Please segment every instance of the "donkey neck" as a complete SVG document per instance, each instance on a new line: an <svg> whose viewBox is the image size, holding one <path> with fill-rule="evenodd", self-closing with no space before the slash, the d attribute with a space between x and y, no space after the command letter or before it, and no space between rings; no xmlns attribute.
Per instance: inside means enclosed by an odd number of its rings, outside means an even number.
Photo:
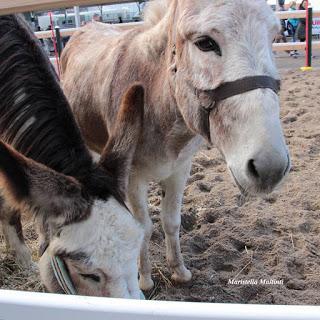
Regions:
<svg viewBox="0 0 320 320"><path fill-rule="evenodd" d="M177 158L182 151L196 135L189 129L182 116L176 101L175 95L174 72L175 74L174 55L174 46L172 33L173 25L172 17L168 15L159 23L147 31L138 34L134 44L137 54L140 58L137 64L137 72L141 74L138 78L142 79L148 62L148 70L150 82L146 85L148 93L146 99L147 114L150 118L145 120L150 121L158 127L156 135L159 135L163 140L165 144L167 153Z"/></svg>
<svg viewBox="0 0 320 320"><path fill-rule="evenodd" d="M148 111L147 116L147 123L153 123L157 128L156 136L164 142L165 149L166 153L175 158L177 158L183 150L196 135L188 128L183 118L176 101L174 83L174 72L172 62L172 52L173 48L170 44L169 38L165 35L167 30L162 37L158 33L158 39L156 45L146 50L139 45L141 52L144 57L137 66L137 70L142 70L145 65L145 61L151 62L149 72L154 75L150 76L151 81L147 86L149 93L146 98L146 107ZM151 30L151 33L157 33L159 29ZM150 34L146 35L149 39ZM156 134L153 132L153 136Z"/></svg>

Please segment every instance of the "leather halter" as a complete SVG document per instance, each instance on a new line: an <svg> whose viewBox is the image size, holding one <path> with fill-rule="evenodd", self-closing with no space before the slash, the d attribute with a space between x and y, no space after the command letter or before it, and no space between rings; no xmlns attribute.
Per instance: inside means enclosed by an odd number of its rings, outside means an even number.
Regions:
<svg viewBox="0 0 320 320"><path fill-rule="evenodd" d="M256 75L254 76L248 76L229 82L224 82L215 89L203 90L196 88L188 81L188 85L192 87L197 98L199 100L201 95L205 97L206 100L210 101L209 105L205 106L201 104L199 113L200 121L200 134L206 137L211 144L210 123L210 113L215 109L216 109L219 103L224 100L244 93L259 89L270 89L277 94L279 93L281 83L279 79L264 75ZM176 1L173 14L172 31L171 70L175 74L177 74L178 70L175 59L177 54L176 45L177 42L176 25L177 2Z"/></svg>
<svg viewBox="0 0 320 320"><path fill-rule="evenodd" d="M70 295L77 295L77 292L73 284L72 280L63 260L58 256L54 255L55 256L50 256L50 264L52 268L55 278L57 281L61 289L65 294ZM46 246L40 247L39 256L41 257L45 252L48 248L48 244L44 245Z"/></svg>
<svg viewBox="0 0 320 320"><path fill-rule="evenodd" d="M68 271L66 268L65 264L61 258L57 256L54 256L50 258L50 263L53 269L54 274L57 281L60 287L66 295L77 295L77 292L73 284L72 280ZM142 291L140 289L140 300L145 300L145 297Z"/></svg>
<svg viewBox="0 0 320 320"><path fill-rule="evenodd" d="M198 100L201 100L201 96L210 103L207 106L200 104L199 118L200 122L200 134L205 136L211 144L210 123L210 113L217 108L219 102L238 95L259 89L271 89L274 93L278 94L281 87L281 81L270 76L264 75L257 75L253 76L249 76L238 79L234 81L224 82L221 85L214 89L199 89L194 87L188 80L187 83L194 91L194 93ZM172 48L172 60L171 62L173 67L171 69L173 74L177 74L178 70L176 63L174 59L176 55L176 45L174 44Z"/></svg>
<svg viewBox="0 0 320 320"><path fill-rule="evenodd" d="M73 284L72 280L68 271L66 268L65 264L61 258L57 256L54 256L50 258L50 263L54 273L54 275L60 287L65 294L70 295L77 295L77 292ZM145 300L145 297L142 291L140 289L140 300ZM44 253L47 248L42 252Z"/></svg>
<svg viewBox="0 0 320 320"><path fill-rule="evenodd" d="M205 98L210 103L207 106L200 104L199 118L200 122L200 134L205 136L211 144L210 123L210 113L217 108L219 102L238 95L259 89L270 89L277 94L279 93L281 85L281 81L272 77L264 75L258 75L254 76L249 76L238 79L234 81L224 82L221 85L214 89L208 89L206 90L195 88L189 80L187 84L192 88L197 99ZM172 70L175 75L178 71L174 58L176 55L176 45L173 45L172 54L172 60L173 66Z"/></svg>
<svg viewBox="0 0 320 320"><path fill-rule="evenodd" d="M194 92L198 99L205 97L209 102L209 106L200 105L200 115L201 127L209 142L211 142L210 127L210 113L215 109L216 109L219 103L224 100L244 93L259 89L270 89L277 94L280 90L280 86L281 84L280 80L274 79L273 77L262 75L258 75L256 76L250 76L246 77L230 82L225 82L215 89L211 90L202 90L194 88L195 92Z"/></svg>
<svg viewBox="0 0 320 320"><path fill-rule="evenodd" d="M76 295L77 293L69 274L62 259L57 256L54 256L50 258L50 263L52 267L55 277L60 287L63 291L65 294L72 295Z"/></svg>
<svg viewBox="0 0 320 320"><path fill-rule="evenodd" d="M64 294L71 295L77 295L77 291L70 276L68 269L66 267L65 263L59 256L55 255L54 256L50 256L50 264L52 268L55 278ZM45 243L42 247L41 245L39 251L39 256L42 257L43 255L47 250L49 246L49 243ZM131 211L128 209L127 205L123 202L124 207L126 208L128 212L132 215ZM141 290L140 293L140 299L145 299L144 295Z"/></svg>

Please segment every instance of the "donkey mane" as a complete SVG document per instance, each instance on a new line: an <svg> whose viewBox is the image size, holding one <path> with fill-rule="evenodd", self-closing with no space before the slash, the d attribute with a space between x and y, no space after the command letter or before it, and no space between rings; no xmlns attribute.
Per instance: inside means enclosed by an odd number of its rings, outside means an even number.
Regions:
<svg viewBox="0 0 320 320"><path fill-rule="evenodd" d="M80 178L86 176L88 171L94 165L88 150L85 145L72 113L68 102L60 87L57 76L50 62L38 44L37 40L22 17L12 15L0 17L0 138L26 156L64 174Z"/></svg>
<svg viewBox="0 0 320 320"><path fill-rule="evenodd" d="M168 0L155 0L148 3L147 3L146 7L144 11L144 23L146 27L150 27L150 28L156 25L163 19L167 12L168 6L169 5Z"/></svg>

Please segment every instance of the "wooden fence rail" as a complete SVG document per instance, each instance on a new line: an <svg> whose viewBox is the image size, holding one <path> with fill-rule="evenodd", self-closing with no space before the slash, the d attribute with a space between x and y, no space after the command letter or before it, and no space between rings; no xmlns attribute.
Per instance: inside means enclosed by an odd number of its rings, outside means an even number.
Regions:
<svg viewBox="0 0 320 320"><path fill-rule="evenodd" d="M276 51L304 50L306 47L306 42L297 42L295 43L277 43L273 44L273 50ZM276 12L276 14L280 19L295 18L304 18L307 13L303 10L296 11ZM70 29L61 29L60 32L62 37L72 36L78 29L76 28L72 28ZM124 29L128 29L139 26L143 22L138 22L134 23L117 24L117 27ZM52 31L42 31L40 32L36 32L36 36L40 39L52 38ZM320 49L320 41L313 41L313 49ZM320 10L313 12L314 17L320 17Z"/></svg>
<svg viewBox="0 0 320 320"><path fill-rule="evenodd" d="M124 30L128 30L132 28L136 27L142 24L142 22L131 22L133 23L128 23L116 24L116 26ZM76 31L80 29L81 28L70 28L68 29L60 29L60 31L61 37L65 37L72 36ZM47 39L52 37L52 31L50 30L48 31L44 31L36 32L35 35L36 35L38 39Z"/></svg>
<svg viewBox="0 0 320 320"><path fill-rule="evenodd" d="M111 4L132 2L132 0L0 0L0 15L15 13L19 13L33 11L37 11L53 9L62 8L69 8L75 6L82 6L86 5L86 6L102 4Z"/></svg>
<svg viewBox="0 0 320 320"><path fill-rule="evenodd" d="M305 50L306 46L306 43L304 42L291 42L293 43L288 42L286 43L274 43L273 46L273 51L282 51ZM320 41L314 41L312 44L312 48L315 49L320 49Z"/></svg>
<svg viewBox="0 0 320 320"><path fill-rule="evenodd" d="M274 43L273 45L273 49L274 51L303 50L307 47L305 42L301 42L291 43L287 42L289 43ZM118 27L124 30L130 29L138 26L142 24L141 22L136 22L134 23L117 24L117 28ZM61 36L64 37L72 36L77 30L80 30L77 28L72 28L70 29L61 29L60 32ZM36 36L40 39L47 39L52 37L52 32L50 31L43 31L39 32L36 32ZM320 41L314 41L313 44L313 48L316 49L320 49Z"/></svg>
<svg viewBox="0 0 320 320"><path fill-rule="evenodd" d="M277 17L280 19L290 19L305 18L306 16L306 11L304 10L297 10L293 11L280 11L276 12ZM314 10L313 13L313 17L320 17L320 10Z"/></svg>
<svg viewBox="0 0 320 320"><path fill-rule="evenodd" d="M107 4L125 3L135 1L133 0L0 0L0 15L15 13L27 12L29 11L46 10L60 8L69 8L75 6ZM304 18L306 14L304 10L291 11L277 12L277 16L281 19L296 18ZM314 13L314 17L320 17L320 10Z"/></svg>
<svg viewBox="0 0 320 320"><path fill-rule="evenodd" d="M70 7L77 5L86 5L109 4L132 2L132 0L0 0L0 15L5 14L41 10ZM279 44L273 44L273 51L298 50L305 50L306 44L304 43L283 43ZM300 18L304 18L306 14L305 10L298 10L292 11L275 12L279 19ZM77 31L76 27L71 29L61 29L60 32L62 37L71 36ZM52 38L51 31L42 31L35 34L40 39ZM127 24L119 24L118 26L123 29L129 29L137 26L141 23L129 23ZM312 43L314 49L320 48L320 41L316 41ZM320 10L312 12L314 17L320 17Z"/></svg>

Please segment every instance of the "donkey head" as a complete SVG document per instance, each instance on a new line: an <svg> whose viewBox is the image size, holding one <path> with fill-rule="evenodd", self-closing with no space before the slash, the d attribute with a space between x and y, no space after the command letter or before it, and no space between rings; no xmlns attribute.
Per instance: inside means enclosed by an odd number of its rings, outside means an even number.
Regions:
<svg viewBox="0 0 320 320"><path fill-rule="evenodd" d="M248 0L220 0L184 1L176 0L171 3L171 30L169 38L170 48L169 58L172 72L171 85L175 91L175 97L180 110L186 122L192 131L213 142L223 154L235 180L242 191L253 193L269 193L283 178L290 169L290 161L279 118L279 99L276 93L279 77L272 54L272 42L279 29L279 23L265 0L252 1ZM230 84L223 89L218 102L214 99L215 89L226 83ZM258 85L255 81L255 76L261 76L270 83ZM248 84L249 88L244 88L235 94L241 87Z"/></svg>
<svg viewBox="0 0 320 320"><path fill-rule="evenodd" d="M144 92L142 86L134 85L127 92L123 98L119 113L108 143L99 163L88 172L87 176L78 180L73 177L63 175L23 156L4 143L0 143L0 185L5 199L10 206L35 215L40 227L43 250L39 265L42 282L49 292L63 292L56 275L57 271L54 267L53 258L58 258L64 270L77 293L81 295L108 296L114 297L139 298L140 294L138 282L137 259L142 239L142 230L126 207L123 201L125 194L128 176L133 156L140 134L142 122Z"/></svg>

